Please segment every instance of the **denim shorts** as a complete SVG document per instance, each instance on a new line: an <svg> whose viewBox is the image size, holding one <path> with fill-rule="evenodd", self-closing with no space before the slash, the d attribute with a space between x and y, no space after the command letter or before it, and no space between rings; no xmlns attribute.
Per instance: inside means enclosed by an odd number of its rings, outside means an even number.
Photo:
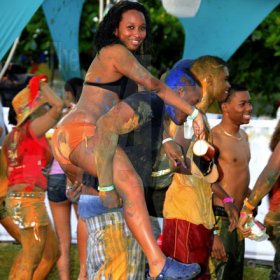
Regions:
<svg viewBox="0 0 280 280"><path fill-rule="evenodd" d="M47 193L49 201L56 202L62 202L67 200L66 193L66 178L65 174L50 174L52 175L48 175L48 186Z"/></svg>
<svg viewBox="0 0 280 280"><path fill-rule="evenodd" d="M78 208L79 216L84 219L88 218L92 218L105 213L122 211L122 208L108 208L104 206L99 196L90 195L82 194L80 197L78 204Z"/></svg>

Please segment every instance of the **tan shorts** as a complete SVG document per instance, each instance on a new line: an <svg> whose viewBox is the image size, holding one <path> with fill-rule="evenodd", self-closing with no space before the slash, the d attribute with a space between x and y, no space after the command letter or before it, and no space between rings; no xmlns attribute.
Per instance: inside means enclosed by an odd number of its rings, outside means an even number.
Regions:
<svg viewBox="0 0 280 280"><path fill-rule="evenodd" d="M44 200L45 198L45 192L11 192L7 194L6 201L7 210L14 222L14 223L18 225L20 229L35 228L42 226L46 226L49 224L49 220Z"/></svg>

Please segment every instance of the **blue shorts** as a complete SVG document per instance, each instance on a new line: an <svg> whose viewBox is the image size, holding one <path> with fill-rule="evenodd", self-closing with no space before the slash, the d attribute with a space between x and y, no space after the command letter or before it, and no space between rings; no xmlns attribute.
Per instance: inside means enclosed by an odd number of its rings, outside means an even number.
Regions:
<svg viewBox="0 0 280 280"><path fill-rule="evenodd" d="M117 212L122 210L122 208L109 208L105 207L99 197L99 196L90 195L82 194L80 197L78 204L78 212L80 217L85 219L88 218L92 218L105 213L113 212Z"/></svg>
<svg viewBox="0 0 280 280"><path fill-rule="evenodd" d="M47 193L49 201L54 202L62 202L67 200L66 193L66 178L65 174L50 174L52 175L48 175L48 186Z"/></svg>

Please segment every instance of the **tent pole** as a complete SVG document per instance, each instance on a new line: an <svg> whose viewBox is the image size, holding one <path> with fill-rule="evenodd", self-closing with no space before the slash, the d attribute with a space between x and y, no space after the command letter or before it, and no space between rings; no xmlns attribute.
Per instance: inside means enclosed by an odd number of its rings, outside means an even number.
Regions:
<svg viewBox="0 0 280 280"><path fill-rule="evenodd" d="M15 40L9 54L5 63L0 73L0 80L1 80L5 73L9 65L11 60L12 60L14 53L19 42L20 36L20 34Z"/></svg>
<svg viewBox="0 0 280 280"><path fill-rule="evenodd" d="M99 22L101 22L103 18L104 8L104 1L103 0L99 0Z"/></svg>

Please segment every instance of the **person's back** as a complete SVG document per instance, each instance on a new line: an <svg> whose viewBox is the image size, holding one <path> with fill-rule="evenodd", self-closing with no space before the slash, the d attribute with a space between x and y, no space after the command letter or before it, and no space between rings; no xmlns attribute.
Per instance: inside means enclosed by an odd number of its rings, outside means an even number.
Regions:
<svg viewBox="0 0 280 280"><path fill-rule="evenodd" d="M20 127L14 127L10 133L7 136L5 144L3 148L6 154L7 159L9 168L9 185L13 186L17 184L26 184L35 185L42 188L42 189L46 189L46 178L42 172L41 172L43 168L46 168L51 158L51 151L46 138L42 137L37 139L34 136L33 132L30 127L32 121L28 121Z"/></svg>
<svg viewBox="0 0 280 280"><path fill-rule="evenodd" d="M236 85L233 84L226 99L220 103L223 115L222 122L212 129L213 143L218 152L217 160L217 164L219 168L219 182L226 192L234 199L234 203L240 212L245 198L248 194L249 190L250 173L249 172L250 151L248 137L244 130L240 129L240 125L249 123L251 117L252 109L249 92L244 86ZM244 247L244 240L240 240L236 229L232 232L228 232L229 220L223 205L223 201L214 195L213 198L213 207L216 220L215 229L215 234L212 252L212 257L210 262L211 276L220 279L242 279L243 275Z"/></svg>

